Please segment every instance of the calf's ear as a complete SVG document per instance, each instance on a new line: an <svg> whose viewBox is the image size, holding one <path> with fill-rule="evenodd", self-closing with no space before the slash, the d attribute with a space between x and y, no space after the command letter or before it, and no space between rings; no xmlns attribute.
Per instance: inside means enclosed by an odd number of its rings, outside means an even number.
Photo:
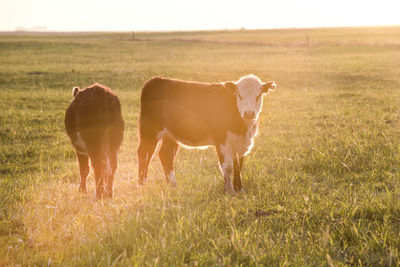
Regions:
<svg viewBox="0 0 400 267"><path fill-rule="evenodd" d="M225 82L224 85L225 89L229 92L233 94L237 93L236 92L236 84L232 82Z"/></svg>
<svg viewBox="0 0 400 267"><path fill-rule="evenodd" d="M262 89L263 93L268 93L275 90L276 88L276 83L274 81L270 81L272 82L263 83Z"/></svg>
<svg viewBox="0 0 400 267"><path fill-rule="evenodd" d="M73 87L72 92L74 97L79 93L80 89L79 87Z"/></svg>

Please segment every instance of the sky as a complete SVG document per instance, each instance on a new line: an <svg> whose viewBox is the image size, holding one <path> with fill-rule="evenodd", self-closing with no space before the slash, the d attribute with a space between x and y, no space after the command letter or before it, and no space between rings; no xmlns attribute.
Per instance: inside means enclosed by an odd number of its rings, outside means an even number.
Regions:
<svg viewBox="0 0 400 267"><path fill-rule="evenodd" d="M14 30L18 27L29 27L41 26L53 31L158 31L181 30L234 29L244 28L249 29L323 27L346 26L365 26L400 25L400 0L283 0L240 0L199 0L195 1L187 0L0 0L0 31L7 31Z"/></svg>

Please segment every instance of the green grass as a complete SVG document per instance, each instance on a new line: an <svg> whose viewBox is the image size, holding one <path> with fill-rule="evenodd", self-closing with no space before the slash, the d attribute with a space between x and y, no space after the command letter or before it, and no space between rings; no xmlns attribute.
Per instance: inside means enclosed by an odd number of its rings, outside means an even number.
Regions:
<svg viewBox="0 0 400 267"><path fill-rule="evenodd" d="M67 266L156 265L274 265L317 266L376 265L397 266L400 259L400 80L399 27L374 28L302 29L279 30L151 33L136 33L137 42L130 41L131 33L55 34L0 34L0 265L43 265L50 264ZM180 150L175 165L179 189L167 187L157 156L153 159L150 169L151 182L143 188L137 187L137 122L139 93L143 82L155 75L210 82L233 80L252 72L265 80L276 80L279 89L265 97L259 132L254 149L246 159L243 174L245 192L232 196L223 194L223 181L214 151ZM115 199L107 201L95 201L92 173L89 180L89 192L85 197L78 193L78 167L63 125L64 112L71 98L72 86L86 87L96 81L111 87L121 99L126 128L115 184Z"/></svg>

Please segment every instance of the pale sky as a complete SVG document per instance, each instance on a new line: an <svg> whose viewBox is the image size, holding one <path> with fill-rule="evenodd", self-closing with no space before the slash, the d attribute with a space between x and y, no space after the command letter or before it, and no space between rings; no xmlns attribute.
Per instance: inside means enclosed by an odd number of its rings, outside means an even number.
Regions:
<svg viewBox="0 0 400 267"><path fill-rule="evenodd" d="M195 30L218 29L237 29L243 27L247 29L275 28L351 26L400 25L400 0L277 0L273 1L265 0L199 0L195 1L187 0L29 0L0 0L0 31L13 30L17 27L45 26L48 30L59 31L118 31Z"/></svg>

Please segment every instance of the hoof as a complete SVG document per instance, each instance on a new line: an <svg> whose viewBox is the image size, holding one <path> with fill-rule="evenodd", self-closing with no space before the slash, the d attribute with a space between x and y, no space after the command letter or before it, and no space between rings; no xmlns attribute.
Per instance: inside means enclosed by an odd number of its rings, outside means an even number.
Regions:
<svg viewBox="0 0 400 267"><path fill-rule="evenodd" d="M113 197L113 192L107 192L109 191L105 192L103 198L112 199Z"/></svg>
<svg viewBox="0 0 400 267"><path fill-rule="evenodd" d="M86 186L82 187L84 186L79 186L79 192L80 192L84 194L88 193L87 192Z"/></svg>
<svg viewBox="0 0 400 267"><path fill-rule="evenodd" d="M167 178L167 181L171 186L176 188L177 186L177 182L173 171L171 171L169 175L170 176L165 177Z"/></svg>
<svg viewBox="0 0 400 267"><path fill-rule="evenodd" d="M147 180L149 179L145 178L142 180L139 179L138 182L138 186L144 186L147 182Z"/></svg>
<svg viewBox="0 0 400 267"><path fill-rule="evenodd" d="M238 188L240 189L235 189L235 192L238 193L244 192L244 189L242 188Z"/></svg>
<svg viewBox="0 0 400 267"><path fill-rule="evenodd" d="M176 188L178 187L177 182L175 181L171 181L170 184L171 187Z"/></svg>
<svg viewBox="0 0 400 267"><path fill-rule="evenodd" d="M225 194L230 195L234 195L237 193L234 191L229 191L225 190Z"/></svg>
<svg viewBox="0 0 400 267"><path fill-rule="evenodd" d="M235 191L232 185L231 184L229 185L225 185L225 186L224 190L226 194L232 195L235 194Z"/></svg>
<svg viewBox="0 0 400 267"><path fill-rule="evenodd" d="M96 194L96 198L97 200L101 200L112 199L113 195L105 192L101 193Z"/></svg>

